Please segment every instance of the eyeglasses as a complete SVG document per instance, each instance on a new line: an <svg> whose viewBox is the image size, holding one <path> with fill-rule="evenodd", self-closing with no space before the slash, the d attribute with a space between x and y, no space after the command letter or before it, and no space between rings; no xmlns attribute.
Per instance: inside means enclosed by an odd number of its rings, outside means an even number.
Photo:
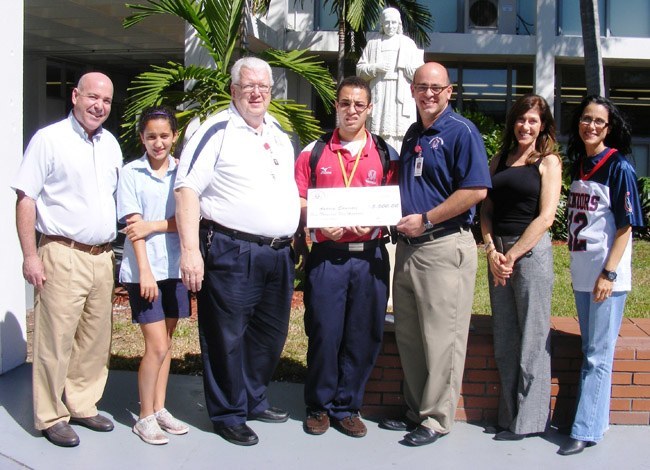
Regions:
<svg viewBox="0 0 650 470"><path fill-rule="evenodd" d="M595 118L595 119L589 116L584 116L580 118L580 124L585 126L587 127L593 124L596 130L601 130L603 129L609 125L610 124L601 118Z"/></svg>
<svg viewBox="0 0 650 470"><path fill-rule="evenodd" d="M437 85L418 84L414 86L415 91L420 94L424 94L429 90L436 96L438 95L451 86L451 84L443 86Z"/></svg>
<svg viewBox="0 0 650 470"><path fill-rule="evenodd" d="M339 100L338 103L339 107L344 110L353 107L356 112L360 114L364 112L369 106L370 104L369 103L355 102L347 100Z"/></svg>
<svg viewBox="0 0 650 470"><path fill-rule="evenodd" d="M249 94L253 92L257 87L258 92L262 94L266 94L270 92L271 86L267 84L247 84L243 85L239 84L233 84L240 88L244 94Z"/></svg>
<svg viewBox="0 0 650 470"><path fill-rule="evenodd" d="M79 92L78 95L87 99L93 103L95 103L99 101L102 101L104 105L111 106L112 102L112 99L108 98L102 98L99 96L95 94L83 94Z"/></svg>

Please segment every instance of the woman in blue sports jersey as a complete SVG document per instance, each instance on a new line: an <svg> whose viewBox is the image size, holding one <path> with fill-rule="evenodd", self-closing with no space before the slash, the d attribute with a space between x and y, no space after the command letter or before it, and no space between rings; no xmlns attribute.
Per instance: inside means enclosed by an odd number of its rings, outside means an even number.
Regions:
<svg viewBox="0 0 650 470"><path fill-rule="evenodd" d="M631 131L622 114L610 100L594 95L584 98L573 115L567 154L573 162L572 182L568 200L568 245L571 256L571 274L582 339L583 362L580 377L580 391L570 439L561 446L558 452L561 456L576 454L600 441L608 428L613 358L627 294L631 289L631 275L632 227L643 225L634 169L626 157L631 151Z"/></svg>

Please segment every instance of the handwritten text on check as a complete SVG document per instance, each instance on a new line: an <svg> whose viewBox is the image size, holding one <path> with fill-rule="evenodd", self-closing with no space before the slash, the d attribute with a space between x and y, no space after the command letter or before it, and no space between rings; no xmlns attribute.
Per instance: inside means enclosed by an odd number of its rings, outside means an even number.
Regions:
<svg viewBox="0 0 650 470"><path fill-rule="evenodd" d="M396 225L401 217L401 204L399 186L381 186L377 187L325 188L308 189L307 226L311 228L326 227L369 226L385 226Z"/></svg>

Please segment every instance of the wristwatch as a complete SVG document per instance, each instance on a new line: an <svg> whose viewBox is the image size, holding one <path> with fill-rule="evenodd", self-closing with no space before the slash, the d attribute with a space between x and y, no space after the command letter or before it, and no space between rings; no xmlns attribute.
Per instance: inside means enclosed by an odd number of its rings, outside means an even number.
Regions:
<svg viewBox="0 0 650 470"><path fill-rule="evenodd" d="M614 271L609 271L603 268L602 273L608 281L614 282L617 278L617 273Z"/></svg>
<svg viewBox="0 0 650 470"><path fill-rule="evenodd" d="M423 212L425 213L422 213L422 219L425 231L428 231L433 229L434 228L434 224L429 221L427 216L427 212Z"/></svg>

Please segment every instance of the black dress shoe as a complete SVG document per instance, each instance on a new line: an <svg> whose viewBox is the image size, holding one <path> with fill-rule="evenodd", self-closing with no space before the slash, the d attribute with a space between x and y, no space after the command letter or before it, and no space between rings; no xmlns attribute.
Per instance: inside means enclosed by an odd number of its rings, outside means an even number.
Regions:
<svg viewBox="0 0 650 470"><path fill-rule="evenodd" d="M585 447L589 447L595 445L595 443L587 441L583 441L571 438L560 447L557 453L564 456L572 455L580 453L584 450Z"/></svg>
<svg viewBox="0 0 650 470"><path fill-rule="evenodd" d="M45 437L52 443L58 446L65 447L74 447L78 445L80 441L77 434L67 422L61 421L50 427L41 431L44 437Z"/></svg>
<svg viewBox="0 0 650 470"><path fill-rule="evenodd" d="M502 430L495 435L493 439L497 441L516 441L523 440L528 435L524 434L517 434L512 432L508 430Z"/></svg>
<svg viewBox="0 0 650 470"><path fill-rule="evenodd" d="M499 425L489 425L484 428L483 434L484 433L489 434L493 434L495 435L503 431L507 430L506 428L502 427Z"/></svg>
<svg viewBox="0 0 650 470"><path fill-rule="evenodd" d="M70 423L80 425L88 428L95 431L102 432L108 432L113 430L114 426L113 422L109 419L98 414L94 416L82 418L82 417L70 417Z"/></svg>
<svg viewBox="0 0 650 470"><path fill-rule="evenodd" d="M249 419L263 422L272 423L282 423L287 421L289 417L289 413L286 411L276 407L270 407L261 413L256 415L251 416Z"/></svg>
<svg viewBox="0 0 650 470"><path fill-rule="evenodd" d="M430 444L436 441L436 440L443 435L422 425L418 425L414 430L404 436L404 442L409 445L414 446L420 446Z"/></svg>
<svg viewBox="0 0 650 470"><path fill-rule="evenodd" d="M253 430L245 424L240 424L235 426L216 428L215 432L229 442L237 445L246 446L251 446L256 444L259 442L259 438Z"/></svg>
<svg viewBox="0 0 650 470"><path fill-rule="evenodd" d="M412 431L419 425L407 419L402 420L398 419L382 418L379 422L379 427L383 429L395 431Z"/></svg>

